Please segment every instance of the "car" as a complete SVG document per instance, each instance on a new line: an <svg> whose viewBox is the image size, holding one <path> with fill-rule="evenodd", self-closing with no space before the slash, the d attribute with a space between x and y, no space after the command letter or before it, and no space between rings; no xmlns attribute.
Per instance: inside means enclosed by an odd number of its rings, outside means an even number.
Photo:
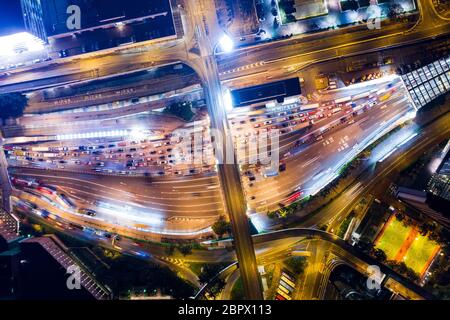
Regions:
<svg viewBox="0 0 450 320"><path fill-rule="evenodd" d="M93 217L94 216L96 216L96 211L92 210L93 209L88 209L83 208L78 210L78 212L81 214Z"/></svg>

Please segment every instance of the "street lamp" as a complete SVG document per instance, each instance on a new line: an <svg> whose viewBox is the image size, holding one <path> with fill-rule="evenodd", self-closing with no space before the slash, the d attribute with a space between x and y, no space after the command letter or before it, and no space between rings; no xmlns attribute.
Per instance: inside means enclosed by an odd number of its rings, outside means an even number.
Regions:
<svg viewBox="0 0 450 320"><path fill-rule="evenodd" d="M225 109L229 112L233 110L233 103L231 93L229 89L224 89L223 92L223 98Z"/></svg>
<svg viewBox="0 0 450 320"><path fill-rule="evenodd" d="M229 35L225 34L220 38L219 42L219 46L221 50L221 51L226 53L230 52L234 49L234 45L233 41Z"/></svg>

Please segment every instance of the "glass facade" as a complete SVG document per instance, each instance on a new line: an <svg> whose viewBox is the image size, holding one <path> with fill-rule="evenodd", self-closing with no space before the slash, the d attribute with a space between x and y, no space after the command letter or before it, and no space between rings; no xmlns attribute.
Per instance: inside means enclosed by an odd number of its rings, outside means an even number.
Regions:
<svg viewBox="0 0 450 320"><path fill-rule="evenodd" d="M21 0L24 18L27 29L40 38L47 41L49 37L74 33L79 33L87 30L91 31L99 28L113 26L118 23L130 22L136 19L148 22L149 29L159 29L155 33L161 33L162 36L174 35L175 31L170 0ZM81 28L78 30L70 30L67 26L67 20L73 14L68 8L73 5L80 7L79 19Z"/></svg>
<svg viewBox="0 0 450 320"><path fill-rule="evenodd" d="M424 106L441 95L447 93L450 89L450 55L448 57L434 62L428 65L413 71L402 76L406 86L410 93L418 109Z"/></svg>

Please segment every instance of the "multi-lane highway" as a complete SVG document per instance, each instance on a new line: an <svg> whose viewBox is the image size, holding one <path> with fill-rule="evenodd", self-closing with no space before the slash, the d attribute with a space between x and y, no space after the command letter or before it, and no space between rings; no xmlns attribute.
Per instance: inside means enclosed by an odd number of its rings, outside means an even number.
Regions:
<svg viewBox="0 0 450 320"><path fill-rule="evenodd" d="M379 29L371 30L366 27L347 27L344 32L335 34L328 30L329 37L324 38L322 33L304 36L288 41L272 42L235 51L230 55L224 54L218 60L218 67L222 76L222 80L255 74L267 73L264 79L269 75L278 74L289 66L322 61L384 49L397 46L411 44L445 35L448 33L449 20L436 14L431 0L419 0L422 18L417 24L407 25L384 25ZM154 65L180 61L191 61L189 52L195 45L195 26L204 26L203 15L199 24L190 20L198 8L203 7L208 9L204 16L210 30L209 33L218 40L222 35L216 21L215 10L210 10L211 4L205 1L195 2L186 1L184 19L187 31L183 39L174 40L158 44L146 45L136 45L139 49L121 49L114 53L108 54L91 54L86 58L76 57L48 63L51 66L44 66L30 70L16 70L7 80L3 80L0 92L6 92L12 89L37 88L33 80L45 85L47 77L49 83L59 83L53 78L66 74L60 82L85 80L134 70L150 68ZM15 83L18 85L8 86Z"/></svg>
<svg viewBox="0 0 450 320"><path fill-rule="evenodd" d="M377 90L393 91L385 100L385 92L373 94L378 101L353 101L364 105L364 112L347 116L345 112L359 105L331 106L321 105L316 113L306 115L290 110L283 115L267 112L253 122L246 114L233 124L228 119L223 101L221 81L249 77L259 82L293 75L290 70L293 65L295 70L307 64L403 45L408 45L447 34L449 21L437 15L432 8L431 0L421 0L421 18L418 23L408 24L385 25L379 30L370 30L359 27L345 29L322 40L323 34L303 36L288 41L274 42L237 50L230 54L215 55L217 41L223 34L218 26L213 2L202 0L186 1L184 7L180 7L186 31L184 39L149 45L137 45L132 48L123 48L109 54L93 54L51 62L32 69L14 71L0 83L0 92L29 89L72 81L88 80L153 67L160 64L182 61L188 64L197 72L204 87L211 128L222 134L214 141L217 157L217 174L210 170L205 174L191 171L179 178L171 177L154 178L138 177L129 178L91 174L78 170L69 170L43 165L39 168L21 168L19 163L13 161L13 176L38 178L42 184L56 185L71 196L79 206L93 206L99 213L94 224L89 217L69 213L59 208L55 213L81 225L97 225L101 228L139 237L141 230L126 231L128 224L166 236L175 234L208 235L208 228L220 214L227 212L230 217L241 275L248 299L261 299L262 295L255 254L248 224L247 210L259 213L277 209L292 192L314 193L324 185L327 175L335 176L341 160L341 166L385 129L397 122L411 110L408 95L398 80L388 84L376 83ZM238 149L236 158L233 148L225 148L235 143L243 124L259 130L281 125L280 153L288 169L275 178L264 178L260 171L252 173L259 178L251 182L245 179L243 188L237 160L245 158ZM112 112L94 113L79 115L34 116L23 120L22 127L10 129L10 136L68 135L97 126L103 131L111 128L127 130L137 124L132 118L149 107L137 105ZM337 212L326 209L315 216L313 226L336 217ZM48 200L20 192L16 194L38 204L52 211ZM97 162L107 170L124 171L123 167L108 168L113 163L99 156ZM151 129L172 131L177 124L166 122ZM320 101L325 103L340 97L339 90ZM343 95L356 95L351 89ZM261 120L270 114L272 120ZM222 187L222 194L218 190L219 182ZM116 214L124 208L124 215ZM306 116L308 125L302 124Z"/></svg>
<svg viewBox="0 0 450 320"><path fill-rule="evenodd" d="M280 156L286 166L286 170L271 177L264 174L264 167L257 166L248 173L244 179L249 206L256 212L264 213L278 209L293 192L300 190L304 196L315 194L319 188L324 186L320 183L334 176L345 163L349 161L355 156L355 152L360 151L393 124L398 124L409 113L414 111L406 90L398 78L390 79L372 86L365 86L360 89L347 89L335 93L335 97L344 94L350 97L366 96L365 98L347 102L347 107L338 108L334 101L324 101L320 104L328 106L308 111L302 111L295 105L290 109L296 111L270 111L270 109L258 116L248 116L244 114L239 117L233 117L232 122L236 124L234 132L239 139L251 140L254 134L258 135L259 130L270 130L275 124L276 130L284 130L289 132L280 135L279 150ZM309 125L306 130L297 131L297 125L302 124L304 119L308 118L308 114L314 114L314 124ZM247 163L250 156L249 147L237 153L244 158L243 163ZM394 91L386 100L379 101L380 97L386 94L389 90ZM362 106L366 109L355 113L354 110ZM282 124L292 124L286 127ZM248 137L246 132L251 133Z"/></svg>
<svg viewBox="0 0 450 320"><path fill-rule="evenodd" d="M214 53L217 43L212 42L218 40L210 39L205 22L205 14L216 11L206 10L209 2L201 1L189 2L189 7L196 3L198 7L191 7L187 10L197 26L196 35L200 50L201 61L197 62L201 76L204 81L206 98L211 124L211 128L221 136L215 138L215 149L216 147L218 173L222 188L227 213L230 217L236 252L238 259L239 267L247 299L254 300L259 300L263 299L261 282L258 272L255 254L252 241L239 170L232 145L232 137L230 133L223 96L223 92L220 81ZM212 25L217 25L214 14Z"/></svg>

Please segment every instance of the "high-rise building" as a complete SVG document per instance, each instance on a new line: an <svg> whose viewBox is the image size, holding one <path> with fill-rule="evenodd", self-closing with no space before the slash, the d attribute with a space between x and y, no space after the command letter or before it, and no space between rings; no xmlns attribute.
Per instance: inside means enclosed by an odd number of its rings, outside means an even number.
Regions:
<svg viewBox="0 0 450 320"><path fill-rule="evenodd" d="M36 36L49 43L54 52L64 56L99 50L137 42L176 36L175 27L170 0L29 0L21 0L23 16L27 30Z"/></svg>
<svg viewBox="0 0 450 320"><path fill-rule="evenodd" d="M450 201L450 139L442 153L441 162L428 184L428 188L430 192L439 197Z"/></svg>

